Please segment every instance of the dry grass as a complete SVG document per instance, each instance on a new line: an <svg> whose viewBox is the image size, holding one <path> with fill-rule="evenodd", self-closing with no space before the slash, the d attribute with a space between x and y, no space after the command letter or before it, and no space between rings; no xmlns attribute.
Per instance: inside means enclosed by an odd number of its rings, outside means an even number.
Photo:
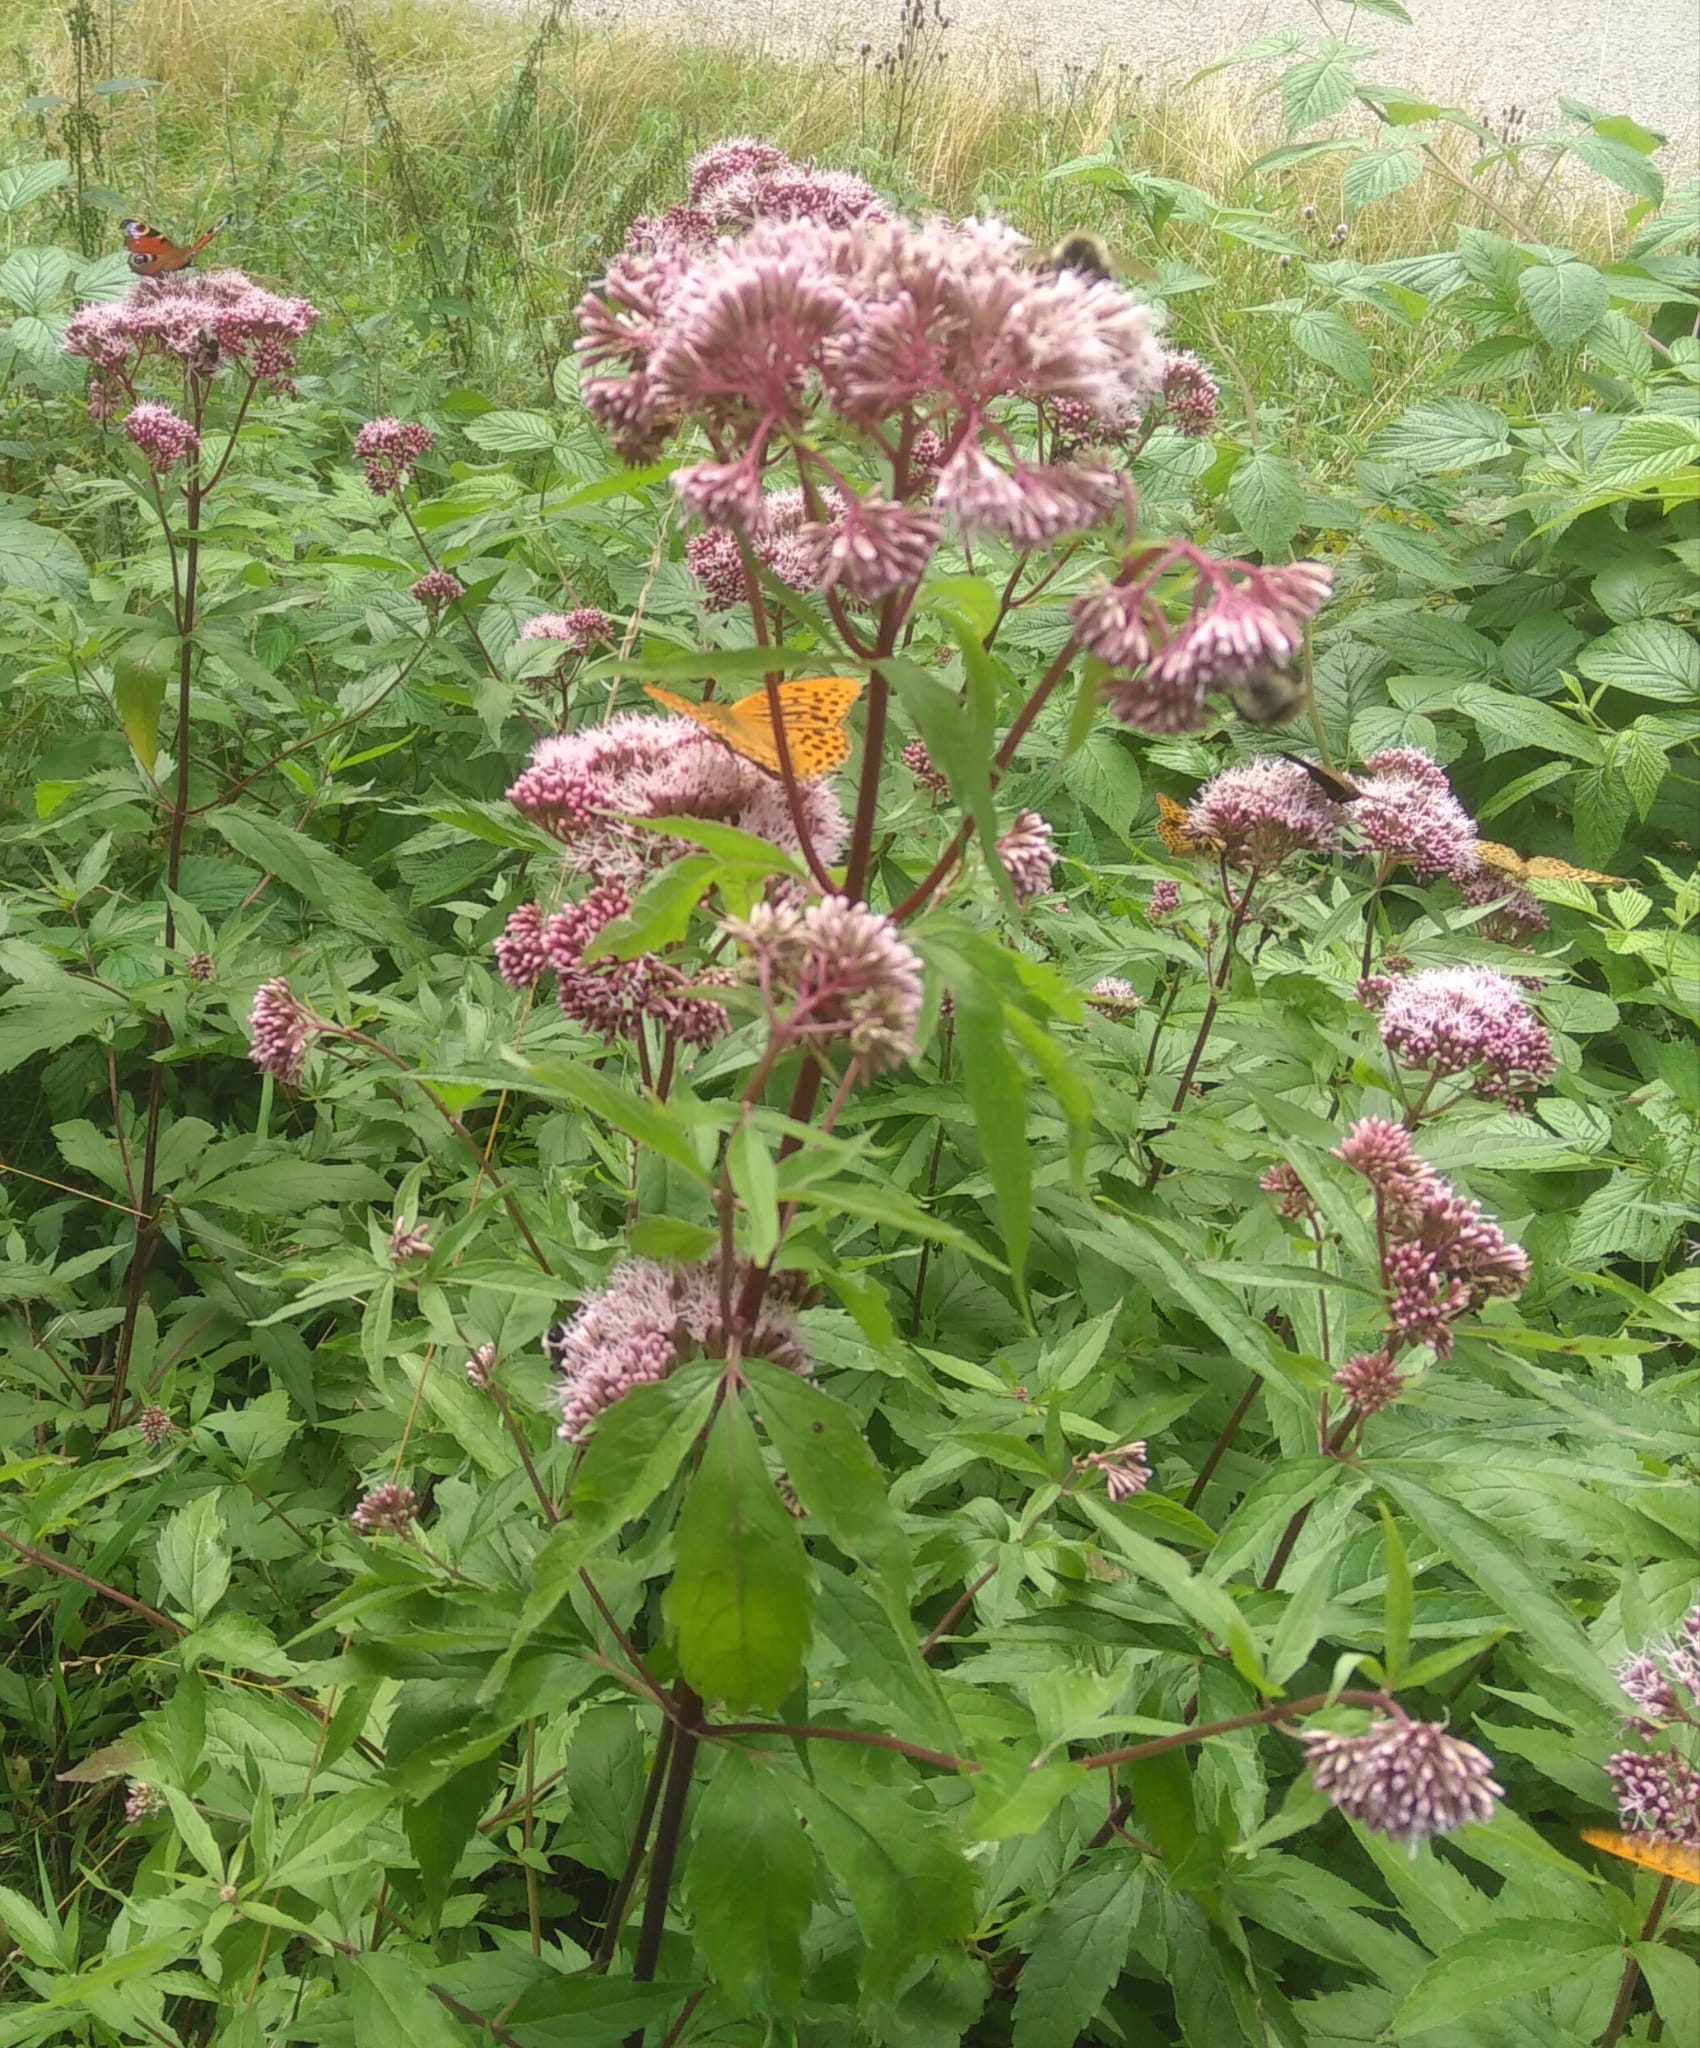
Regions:
<svg viewBox="0 0 1700 2048"><path fill-rule="evenodd" d="M760 132L799 156L858 169L910 206L996 210L1038 238L1081 223L1102 230L1131 263L1175 254L1212 270L1223 289L1174 302L1177 338L1233 351L1260 391L1291 383L1295 368L1276 354L1285 324L1250 310L1293 289L1274 256L1177 220L1160 245L1140 215L1112 193L1045 176L1051 167L1092 154L1193 184L1224 203L1259 209L1318 256L1341 209L1338 156L1271 173L1253 167L1280 140L1277 108L1254 71L1234 71L1153 99L1109 67L1049 90L1013 63L1002 77L961 76L946 59L914 78L900 132L892 92L857 64L799 63L644 32L564 29L535 53L537 15L483 10L467 0L358 0L355 35L340 33L329 0L137 0L118 17L108 69L163 82L107 101L106 182L134 209L179 226L233 209L242 262L264 274L309 281L352 315L426 297L476 300L492 333L528 336L533 369L561 343L563 314L636 214L671 203L692 153L726 132ZM1365 261L1447 247L1458 221L1508 228L1607 258L1626 240L1626 197L1588 177L1532 189L1499 170L1475 187L1463 156L1354 219L1349 252ZM28 92L67 91L72 74L63 0L23 0L12 44ZM1388 391L1434 368L1438 336L1367 316ZM20 157L56 145L49 117L14 145ZM485 347L487 382L512 381ZM1342 425L1333 388L1326 432Z"/></svg>

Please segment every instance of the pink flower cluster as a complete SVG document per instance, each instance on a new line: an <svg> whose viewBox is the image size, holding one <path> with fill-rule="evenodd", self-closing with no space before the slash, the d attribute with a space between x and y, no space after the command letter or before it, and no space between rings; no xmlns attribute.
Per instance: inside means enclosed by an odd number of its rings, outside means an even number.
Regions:
<svg viewBox="0 0 1700 2048"><path fill-rule="evenodd" d="M887 218L887 209L875 190L856 175L795 163L775 146L743 136L721 141L694 159L687 178L688 201L658 217L640 217L628 230L625 245L627 254L710 247L722 233L748 228L757 221L811 220L840 229Z"/></svg>
<svg viewBox="0 0 1700 2048"><path fill-rule="evenodd" d="M1140 730L1168 734L1196 730L1204 723L1207 697L1215 690L1244 690L1286 670L1302 647L1305 625L1329 599L1333 573L1326 565L1309 561L1260 567L1216 561L1184 542L1137 556L1112 583L1084 593L1072 606L1073 627L1083 646L1112 669L1102 686L1106 704L1120 720ZM1189 563L1197 577L1193 608L1185 623L1172 630L1154 592L1158 578L1179 562Z"/></svg>
<svg viewBox="0 0 1700 2048"><path fill-rule="evenodd" d="M1551 1040L1514 981L1492 969L1475 965L1432 969L1378 984L1375 993L1383 1042L1399 1059L1441 1077L1477 1069L1475 1091L1487 1100L1520 1106L1526 1089L1547 1079L1556 1065Z"/></svg>
<svg viewBox="0 0 1700 2048"><path fill-rule="evenodd" d="M618 879L598 884L579 902L546 918L537 902L520 905L494 944L499 970L511 987L531 987L550 969L555 973L557 1001L564 1015L602 1036L605 1042L638 1036L646 1018L682 1044L705 1046L730 1028L726 1011L720 1004L690 994L688 978L675 966L650 952L629 960L601 957L587 961L582 955L607 923L631 909L629 892Z"/></svg>
<svg viewBox="0 0 1700 2048"><path fill-rule="evenodd" d="M361 1534L370 1535L385 1531L404 1536L419 1515L421 1505L415 1490L408 1484L386 1483L370 1489L365 1493L351 1515L352 1526Z"/></svg>
<svg viewBox="0 0 1700 2048"><path fill-rule="evenodd" d="M838 895L801 908L786 904L759 904L743 919L726 919L725 929L751 952L750 973L760 988L773 1028L791 1039L819 1044L842 1038L864 1072L875 1073L894 1067L914 1055L922 995L921 962L889 918Z"/></svg>
<svg viewBox="0 0 1700 2048"><path fill-rule="evenodd" d="M1338 843L1341 808L1327 799L1301 767L1277 755L1263 755L1230 767L1203 785L1188 808L1185 827L1190 834L1219 846L1230 865L1261 873L1277 867L1291 855L1302 850L1328 852Z"/></svg>
<svg viewBox="0 0 1700 2048"><path fill-rule="evenodd" d="M1514 1298L1529 1279L1528 1255L1506 1240L1499 1226L1412 1152L1409 1133L1400 1125L1369 1117L1354 1124L1335 1154L1366 1177L1374 1191L1386 1310L1386 1352L1390 1357L1407 1344L1427 1344L1441 1360L1452 1355L1453 1324L1492 1298Z"/></svg>
<svg viewBox="0 0 1700 2048"><path fill-rule="evenodd" d="M171 407L154 401L142 401L130 410L123 423L125 433L156 475L164 475L189 456L198 453L200 441L196 428Z"/></svg>
<svg viewBox="0 0 1700 2048"><path fill-rule="evenodd" d="M818 446L811 415L824 403L854 430L890 425L905 448L929 431L939 435L936 503L967 533L997 532L1024 546L1096 521L1112 496L1113 481L1101 470L1025 461L996 410L1002 400L1078 399L1112 422L1135 415L1160 391L1162 368L1149 313L1115 285L1070 271L1046 273L1020 261L1020 238L998 224L884 221L864 206L852 226L829 225L826 207L784 221L760 210L740 239L708 242L701 234L655 235L615 259L602 288L580 306L584 402L628 454L649 451L686 419L703 428L715 452L674 474L682 498L707 522L753 530L763 517L764 468L788 448L813 489L842 492L836 518L812 519L805 533L816 577L832 576L863 597L914 579L937 540L936 523L910 502L923 478L898 455L891 498L854 498ZM742 172L702 188L724 195Z"/></svg>
<svg viewBox="0 0 1700 2048"><path fill-rule="evenodd" d="M64 330L62 348L89 360L106 385L116 380L131 389L142 359L151 354L169 355L201 377L211 376L223 362L284 392L292 389L289 376L295 365L291 347L319 318L318 310L306 299L274 295L235 269L202 273L186 271L137 281L122 299L85 306L73 313Z"/></svg>
<svg viewBox="0 0 1700 2048"><path fill-rule="evenodd" d="M1177 351L1165 354L1163 361L1162 394L1166 417L1177 432L1188 438L1199 438L1211 433L1216 423L1219 410L1219 386L1201 360L1191 352Z"/></svg>
<svg viewBox="0 0 1700 2048"><path fill-rule="evenodd" d="M1443 769L1421 749L1404 747L1384 750L1368 757L1356 781L1363 794L1351 804L1351 819L1366 845L1388 858L1406 863L1422 879L1477 867L1475 823L1453 795Z"/></svg>
<svg viewBox="0 0 1700 2048"><path fill-rule="evenodd" d="M1333 1806L1364 1826L1396 1842L1413 1845L1469 1822L1489 1822L1503 1789L1492 1777L1493 1763L1480 1749L1453 1736L1438 1724L1411 1721L1401 1714L1374 1723L1360 1735L1341 1735L1315 1729L1301 1734L1313 1784L1326 1795Z"/></svg>
<svg viewBox="0 0 1700 2048"><path fill-rule="evenodd" d="M803 533L810 524L808 503L801 487L791 486L764 491L755 517L746 528L752 555L781 582L801 591L813 587L816 578L814 549ZM737 534L729 526L712 526L690 537L685 546L686 567L702 589L708 609L722 612L744 601L747 594L744 565ZM844 500L836 489L819 494L818 507L833 515L843 510Z"/></svg>
<svg viewBox="0 0 1700 2048"><path fill-rule="evenodd" d="M723 1356L727 1338L721 1315L718 1267L710 1262L681 1270L639 1257L616 1264L602 1290L587 1297L570 1318L552 1325L543 1339L544 1350L562 1376L560 1436L582 1443L596 1416L634 1387L664 1378L691 1345L708 1356ZM756 1327L740 1335L740 1355L763 1358L797 1373L810 1373L813 1364L794 1318L794 1290L782 1274L767 1290Z"/></svg>
<svg viewBox="0 0 1700 2048"><path fill-rule="evenodd" d="M318 1019L295 998L286 979L278 977L262 985L255 994L250 1016L250 1058L257 1068L291 1086L299 1085L307 1043L319 1027Z"/></svg>
<svg viewBox="0 0 1700 2048"><path fill-rule="evenodd" d="M797 849L797 836L781 783L684 718L626 713L603 725L543 738L506 795L515 806L574 851L579 867L628 880L678 852L678 843L619 823L620 814L656 819L678 816L730 823L791 852ZM822 862L835 861L847 840L849 823L828 781L800 784L799 800L811 840Z"/></svg>
<svg viewBox="0 0 1700 2048"><path fill-rule="evenodd" d="M421 423L403 421L393 416L384 416L365 422L356 435L353 453L362 462L368 488L379 497L394 493L409 476L418 460L435 446L435 434Z"/></svg>
<svg viewBox="0 0 1700 2048"><path fill-rule="evenodd" d="M548 613L536 615L522 625L517 636L519 641L549 641L563 643L571 653L585 654L595 645L608 642L612 638L613 626L607 612L592 606L580 606L565 614Z"/></svg>
<svg viewBox="0 0 1700 2048"><path fill-rule="evenodd" d="M1153 1474L1147 1458L1147 1443L1143 1440L1135 1440L1110 1451L1087 1454L1080 1462L1082 1466L1103 1474L1108 1499L1114 1505L1145 1491Z"/></svg>
<svg viewBox="0 0 1700 2048"><path fill-rule="evenodd" d="M440 568L433 568L410 585L410 594L433 616L465 595L464 587L452 573Z"/></svg>
<svg viewBox="0 0 1700 2048"><path fill-rule="evenodd" d="M1658 1842L1700 1849L1700 1773L1674 1746L1620 1750L1607 1759L1606 1768L1614 1787L1623 1828ZM1690 1606L1674 1634L1623 1661L1615 1675L1634 1711L1626 1716L1627 1725L1645 1746L1656 1742L1674 1727L1700 1728L1700 1604Z"/></svg>
<svg viewBox="0 0 1700 2048"><path fill-rule="evenodd" d="M1272 1166L1260 1177L1259 1186L1265 1192L1275 1197L1277 1212L1283 1219L1294 1221L1308 1221L1316 1215L1315 1203L1302 1179L1289 1162L1281 1161Z"/></svg>
<svg viewBox="0 0 1700 2048"><path fill-rule="evenodd" d="M925 743L918 739L906 742L901 751L901 760L919 785L932 794L941 794L948 790L948 779L933 763Z"/></svg>
<svg viewBox="0 0 1700 2048"><path fill-rule="evenodd" d="M1017 813L1011 827L996 839L996 852L1008 875L1017 903L1025 904L1049 891L1057 858L1051 824L1036 812L1023 809Z"/></svg>

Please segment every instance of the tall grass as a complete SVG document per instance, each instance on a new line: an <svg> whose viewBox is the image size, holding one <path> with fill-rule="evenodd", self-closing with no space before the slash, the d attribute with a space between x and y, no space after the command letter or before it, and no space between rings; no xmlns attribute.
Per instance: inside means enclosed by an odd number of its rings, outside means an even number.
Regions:
<svg viewBox="0 0 1700 2048"><path fill-rule="evenodd" d="M484 10L467 1L139 0L113 23L113 69L159 83L104 99L104 161L116 212L136 210L177 228L232 210L226 246L246 267L312 292L356 334L402 319L493 395L538 387L568 336L567 313L636 214L672 203L692 153L726 132L758 132L796 155L857 168L906 203L955 211L990 207L1040 239L1077 224L1098 228L1133 265L1158 253L1146 224L1116 197L1046 175L1060 163L1099 152L1271 213L1320 255L1341 212L1338 158L1268 172L1252 166L1280 137L1276 106L1252 70L1153 95L1110 65L1047 86L1012 59L998 76L956 65L948 34L901 79L875 61L802 61L730 44L684 43L659 32L580 27L551 0L524 13ZM1174 222L1164 254L1207 257L1222 289L1174 301L1176 338L1237 357L1260 390L1282 390L1267 356L1284 327L1252 311L1292 288L1273 255ZM1351 253L1366 260L1444 247L1457 220L1496 226L1495 195L1435 173L1355 217ZM1542 237L1603 258L1624 240L1624 196L1587 180L1515 194L1525 224ZM13 76L27 94L69 93L73 60L64 0L22 0L10 36ZM1377 398L1434 368L1434 323L1413 331L1369 315L1386 377ZM60 113L44 108L15 120L13 154L62 153Z"/></svg>

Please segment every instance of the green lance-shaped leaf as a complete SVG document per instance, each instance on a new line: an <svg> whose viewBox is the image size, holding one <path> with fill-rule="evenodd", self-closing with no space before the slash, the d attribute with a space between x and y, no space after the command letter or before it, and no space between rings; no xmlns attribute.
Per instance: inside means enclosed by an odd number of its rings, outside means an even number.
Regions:
<svg viewBox="0 0 1700 2048"><path fill-rule="evenodd" d="M763 1426L778 1451L802 1504L821 1524L839 1548L873 1569L896 1600L904 1599L909 1575L908 1544L886 1492L884 1478L860 1428L845 1405L793 1374L764 1361L749 1360L741 1368L755 1391Z"/></svg>
<svg viewBox="0 0 1700 2048"><path fill-rule="evenodd" d="M1039 1914L1023 1942L1028 1956L1022 1970L1014 2013L1013 2048L1074 2048L1122 1970L1144 1883L1143 1869L1131 1855L1092 1862L1073 1875Z"/></svg>
<svg viewBox="0 0 1700 2048"><path fill-rule="evenodd" d="M736 1711L776 1708L800 1678L810 1633L813 1598L808 1564L794 1520L782 1504L751 1425L736 1396L721 1406L680 1516L675 1537L675 1573L662 1603L682 1673L697 1692Z"/></svg>
<svg viewBox="0 0 1700 2048"><path fill-rule="evenodd" d="M916 1960L968 1938L974 1922L974 1874L953 1841L896 1788L867 1782L838 1782L830 1792L822 1782L793 1782L792 1792L828 1865L848 1895L866 1946L860 1980L864 2012L886 2005Z"/></svg>
<svg viewBox="0 0 1700 2048"><path fill-rule="evenodd" d="M169 1600L198 1624L204 1620L225 1593L230 1581L231 1551L224 1537L216 1490L203 1494L171 1517L158 1538L157 1561L161 1584Z"/></svg>
<svg viewBox="0 0 1700 2048"><path fill-rule="evenodd" d="M580 1465L568 1504L570 1517L553 1529L533 1565L531 1586L507 1646L480 1688L478 1700L485 1704L499 1695L519 1652L547 1621L577 1582L578 1572L601 1544L652 1503L677 1472L710 1414L718 1372L714 1366L703 1363L687 1367L656 1384L634 1388L602 1414Z"/></svg>
<svg viewBox="0 0 1700 2048"><path fill-rule="evenodd" d="M135 644L131 650L117 656L114 663L114 700L122 728L143 771L151 776L157 756L160 721L175 640L159 636Z"/></svg>
<svg viewBox="0 0 1700 2048"><path fill-rule="evenodd" d="M816 1860L781 1773L734 1749L724 1753L694 1816L685 1890L709 1976L723 1993L748 2010L763 2015L793 2007L801 1991L802 1937L812 1913L817 1885Z"/></svg>
<svg viewBox="0 0 1700 2048"><path fill-rule="evenodd" d="M1005 1032L1004 1005L997 992L975 973L966 972L953 985L964 1085L996 1201L1007 1260L1019 1294L1025 1299L1024 1269L1031 1239L1032 1199L1032 1158L1026 1134L1026 1074L1010 1050Z"/></svg>

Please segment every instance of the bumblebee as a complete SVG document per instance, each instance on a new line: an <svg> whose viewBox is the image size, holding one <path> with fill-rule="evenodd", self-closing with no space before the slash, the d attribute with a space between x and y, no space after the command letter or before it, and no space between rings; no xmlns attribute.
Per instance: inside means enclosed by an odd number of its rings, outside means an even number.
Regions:
<svg viewBox="0 0 1700 2048"><path fill-rule="evenodd" d="M1076 230L1064 235L1038 267L1053 274L1069 269L1092 280L1114 281L1115 273L1108 247L1100 237L1088 230Z"/></svg>

